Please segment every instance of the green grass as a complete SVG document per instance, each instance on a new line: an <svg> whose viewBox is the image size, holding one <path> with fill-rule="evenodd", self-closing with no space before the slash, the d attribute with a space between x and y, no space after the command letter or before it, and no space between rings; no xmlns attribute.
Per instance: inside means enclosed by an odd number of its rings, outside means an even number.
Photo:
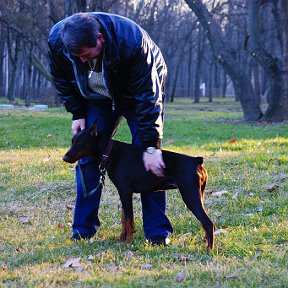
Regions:
<svg viewBox="0 0 288 288"><path fill-rule="evenodd" d="M212 103L193 104L190 99L176 99L176 103L167 103L164 144L165 149L193 155L204 155L209 177L208 189L215 191L225 190L229 193L219 197L206 195L205 203L208 213L222 233L216 236L215 248L211 253L203 242L204 233L199 223L185 207L177 190L168 192L168 202L167 213L175 230L168 247L152 247L146 243L143 235L140 203L138 194L133 198L137 230L133 242L124 247L115 240L120 232L121 213L118 209L119 197L109 180L103 192L99 214L102 226L92 241L81 241L75 244L69 240L73 213L72 207L75 199L75 184L73 167L60 159L69 146L71 137L70 130L71 116L62 109L51 109L47 112L37 112L25 109L9 110L0 110L0 287L281 287L288 287L287 258L288 221L287 216L288 166L288 124L243 123L240 105L232 100L218 98ZM127 126L123 122L115 138L130 142ZM62 265L69 259L80 257L80 267L66 268ZM176 274L183 271L186 278L181 282L176 282ZM275 184L280 187L269 193L268 188ZM28 216L28 223L22 223L20 216Z"/></svg>

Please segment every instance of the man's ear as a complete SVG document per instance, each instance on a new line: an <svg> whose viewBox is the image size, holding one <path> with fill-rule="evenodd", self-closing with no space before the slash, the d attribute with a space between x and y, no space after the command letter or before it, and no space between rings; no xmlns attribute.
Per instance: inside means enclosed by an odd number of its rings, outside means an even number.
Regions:
<svg viewBox="0 0 288 288"><path fill-rule="evenodd" d="M102 33L100 32L99 31L97 38L99 40L102 42L104 42L104 38Z"/></svg>
<svg viewBox="0 0 288 288"><path fill-rule="evenodd" d="M98 134L98 128L97 121L96 119L93 123L92 127L90 129L91 135L96 137Z"/></svg>

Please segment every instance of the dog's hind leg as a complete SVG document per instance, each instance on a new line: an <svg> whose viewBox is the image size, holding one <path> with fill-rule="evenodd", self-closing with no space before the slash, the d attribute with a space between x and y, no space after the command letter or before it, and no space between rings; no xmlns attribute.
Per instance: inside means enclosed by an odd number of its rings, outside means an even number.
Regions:
<svg viewBox="0 0 288 288"><path fill-rule="evenodd" d="M122 230L120 235L118 238L119 241L124 241L125 245L126 244L132 241L133 237L133 233L135 232L134 219L133 210L132 197L132 193L122 193L118 190L119 193L122 205Z"/></svg>
<svg viewBox="0 0 288 288"><path fill-rule="evenodd" d="M201 200L203 204L204 198L205 190L208 178L208 175L206 170L202 165L198 165L197 168L197 173L199 177L199 182L201 194Z"/></svg>
<svg viewBox="0 0 288 288"><path fill-rule="evenodd" d="M201 223L205 231L205 236L208 244L208 248L213 249L214 245L214 237L215 225L208 216L204 208L202 198L202 193L198 179L198 175L193 175L193 182L190 177L190 179L182 179L181 184L178 183L178 187L180 191L182 197L188 209L192 211L195 216Z"/></svg>

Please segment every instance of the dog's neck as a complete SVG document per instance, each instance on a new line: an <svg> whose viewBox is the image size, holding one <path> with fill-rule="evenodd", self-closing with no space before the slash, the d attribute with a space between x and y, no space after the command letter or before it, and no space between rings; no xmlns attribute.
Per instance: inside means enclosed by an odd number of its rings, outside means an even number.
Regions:
<svg viewBox="0 0 288 288"><path fill-rule="evenodd" d="M109 146L109 150L112 150L112 147L110 147L114 143L110 143L111 141L114 142L114 140L108 138L102 135L97 135L94 140L93 149L91 155L93 158L100 159L103 155L108 153L107 150Z"/></svg>

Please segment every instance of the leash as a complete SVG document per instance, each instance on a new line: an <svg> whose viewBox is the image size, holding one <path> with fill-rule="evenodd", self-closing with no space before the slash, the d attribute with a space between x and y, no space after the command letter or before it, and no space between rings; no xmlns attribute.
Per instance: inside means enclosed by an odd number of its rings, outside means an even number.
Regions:
<svg viewBox="0 0 288 288"><path fill-rule="evenodd" d="M122 115L121 117L120 115L116 122L112 133L109 142L105 151L105 154L102 155L101 161L99 165L99 169L100 173L99 183L96 188L95 188L88 192L86 186L84 177L81 166L78 161L77 166L79 172L82 189L84 198L90 197L92 195L99 189L102 190L105 185L105 183L106 165L110 154L112 150L114 141L114 137L118 129L122 119Z"/></svg>

